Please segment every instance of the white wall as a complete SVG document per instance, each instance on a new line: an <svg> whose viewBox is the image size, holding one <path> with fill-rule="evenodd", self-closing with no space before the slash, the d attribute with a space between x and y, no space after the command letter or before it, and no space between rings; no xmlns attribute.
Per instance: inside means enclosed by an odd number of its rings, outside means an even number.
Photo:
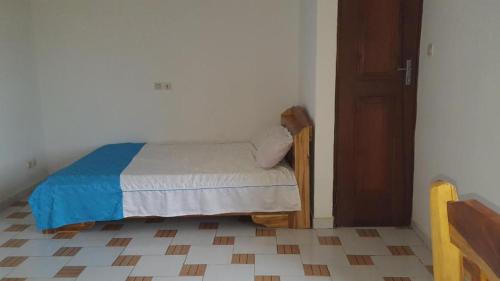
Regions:
<svg viewBox="0 0 500 281"><path fill-rule="evenodd" d="M249 139L255 131L279 122L279 115L286 108L298 102L299 0L212 0L208 1L190 0L92 0L78 1L56 0L32 0L37 64L49 168L53 171L74 160L98 146L108 143L130 141L170 142L175 141L221 141ZM153 92L154 81L172 82L173 92Z"/></svg>
<svg viewBox="0 0 500 281"><path fill-rule="evenodd" d="M21 0L0 0L0 203L3 203L10 198L30 187L45 174L43 167L43 142L40 119L41 115L39 98L36 92L32 38L29 1ZM38 161L38 168L28 170L25 162L36 157Z"/></svg>
<svg viewBox="0 0 500 281"><path fill-rule="evenodd" d="M418 98L418 114L416 138L413 220L426 234L430 235L428 188L431 181L438 178L450 179L456 183L460 194L475 197L481 197L482 201L494 206L500 205L500 185L498 175L500 164L500 54L499 18L500 2L496 0L441 0L439 1L424 1L421 62ZM436 52L433 57L426 56L426 48L429 43L435 44Z"/></svg>
<svg viewBox="0 0 500 281"><path fill-rule="evenodd" d="M338 2L334 0L302 0L301 7L301 38L300 61L301 65L300 102L307 107L315 123L314 196L314 221L315 227L331 227L333 223L332 217L333 199L333 173L335 94L336 56L337 34L337 16Z"/></svg>

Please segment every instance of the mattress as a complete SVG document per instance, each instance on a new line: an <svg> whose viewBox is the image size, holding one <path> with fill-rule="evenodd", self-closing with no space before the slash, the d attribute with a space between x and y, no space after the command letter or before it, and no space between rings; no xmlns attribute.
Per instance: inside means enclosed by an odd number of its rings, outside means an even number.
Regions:
<svg viewBox="0 0 500 281"><path fill-rule="evenodd" d="M271 169L263 169L255 165L255 147L250 143L231 143L227 144L171 144L167 145L147 144L140 150L130 163L120 175L120 182L123 195L123 211L124 217L137 216L160 216L165 217L189 215L208 215L230 213L295 211L301 208L300 198L294 172L289 165L284 162Z"/></svg>

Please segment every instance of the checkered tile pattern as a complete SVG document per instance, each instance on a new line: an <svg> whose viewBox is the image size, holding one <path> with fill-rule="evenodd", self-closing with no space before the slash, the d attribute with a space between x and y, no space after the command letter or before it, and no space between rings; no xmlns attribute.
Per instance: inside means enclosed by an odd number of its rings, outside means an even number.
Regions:
<svg viewBox="0 0 500 281"><path fill-rule="evenodd" d="M398 281L432 281L432 257L430 251L411 229L382 227L368 228L310 229L303 230L287 229L271 229L254 225L250 221L232 217L186 218L139 218L117 222L98 222L92 229L80 232L63 232L52 234L44 234L36 230L30 208L23 200L4 210L0 210L0 281L13 280L70 280L83 281L96 279L130 281L181 280L215 281L226 280L278 281L285 280Z"/></svg>

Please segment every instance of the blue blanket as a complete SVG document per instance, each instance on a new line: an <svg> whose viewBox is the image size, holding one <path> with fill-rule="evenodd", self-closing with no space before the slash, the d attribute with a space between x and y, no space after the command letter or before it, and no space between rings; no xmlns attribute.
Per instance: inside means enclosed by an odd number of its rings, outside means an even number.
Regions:
<svg viewBox="0 0 500 281"><path fill-rule="evenodd" d="M103 146L69 166L52 175L39 185L29 199L38 228L43 230L60 227L64 225L94 221L118 220L123 218L122 191L120 185L120 175L144 145L144 144L125 143L127 144L116 144Z"/></svg>

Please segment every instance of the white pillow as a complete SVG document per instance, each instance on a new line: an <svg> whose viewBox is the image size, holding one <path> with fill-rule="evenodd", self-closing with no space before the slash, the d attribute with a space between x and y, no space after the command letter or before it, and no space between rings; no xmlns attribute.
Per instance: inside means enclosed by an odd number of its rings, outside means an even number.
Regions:
<svg viewBox="0 0 500 281"><path fill-rule="evenodd" d="M293 144L293 138L290 133L287 129L281 126L276 126L266 131L255 138L253 142L257 149L256 154L256 161L257 165L263 168L268 169L273 167L277 165L286 155L292 146Z"/></svg>

